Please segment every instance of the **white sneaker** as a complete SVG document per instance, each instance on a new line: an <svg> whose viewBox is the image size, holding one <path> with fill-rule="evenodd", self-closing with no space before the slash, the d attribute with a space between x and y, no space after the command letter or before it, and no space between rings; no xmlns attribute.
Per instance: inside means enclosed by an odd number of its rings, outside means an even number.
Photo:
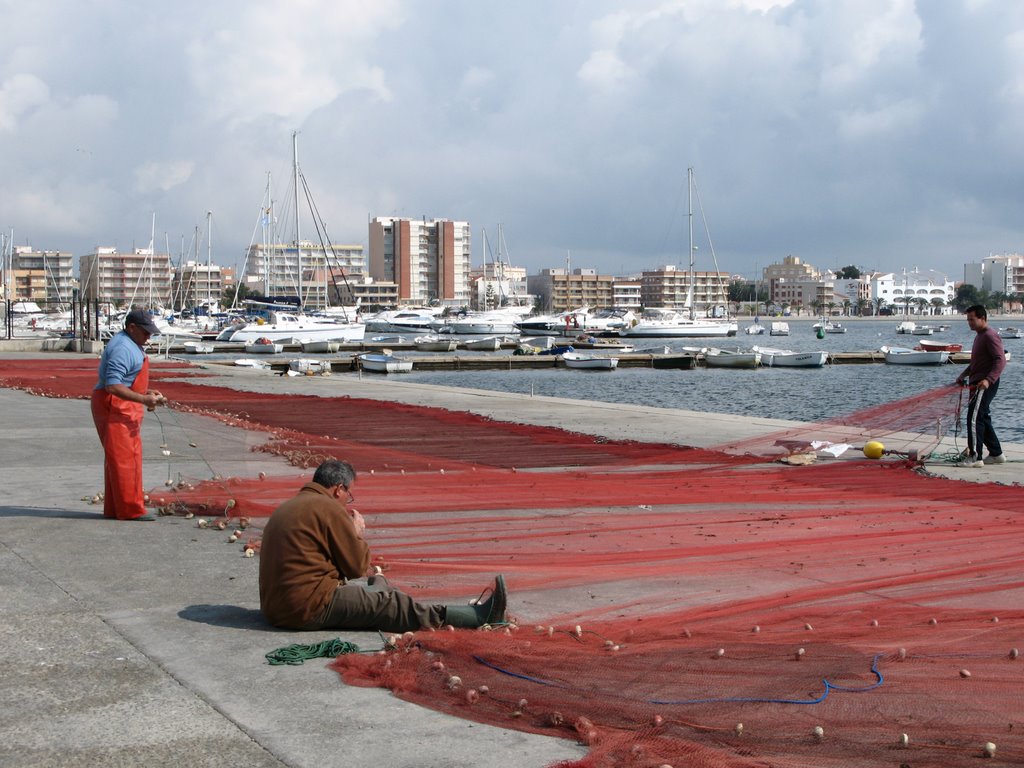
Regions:
<svg viewBox="0 0 1024 768"><path fill-rule="evenodd" d="M984 458L983 463L985 465L992 465L1003 464L1007 462L1005 455L1000 454L995 456L991 455Z"/></svg>
<svg viewBox="0 0 1024 768"><path fill-rule="evenodd" d="M966 456L960 461L955 464L956 467L967 468L980 468L985 465L983 460L972 455Z"/></svg>

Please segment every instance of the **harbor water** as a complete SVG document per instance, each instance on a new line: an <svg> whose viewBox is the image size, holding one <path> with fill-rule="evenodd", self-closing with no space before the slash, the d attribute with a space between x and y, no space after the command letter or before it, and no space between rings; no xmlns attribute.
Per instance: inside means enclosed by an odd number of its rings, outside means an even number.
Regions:
<svg viewBox="0 0 1024 768"><path fill-rule="evenodd" d="M877 364L828 365L821 369L791 368L662 370L631 368L608 371L583 371L560 368L537 370L432 371L403 374L402 380L447 386L483 389L546 396L765 417L813 422L912 396L954 382L963 365L924 366L900 366ZM879 320L848 320L846 334L829 334L818 340L813 327L816 319L787 319L791 330L788 338L743 333L750 320L740 322L740 335L729 339L650 340L666 342L672 350L696 346L749 349L753 345L802 351L852 352L876 350L882 345L912 347L923 337L895 333L899 318ZM1024 444L1024 340L1003 340L1011 356L992 407L993 419L1000 440ZM969 352L974 336L962 316L946 319L950 329L923 338L938 342L960 343Z"/></svg>
<svg viewBox="0 0 1024 768"><path fill-rule="evenodd" d="M823 368L784 368L663 370L635 367L606 371L588 371L563 368L467 370L415 370L400 375L403 381L591 401L597 401L815 422L909 397L954 382L964 365L904 366L867 363L827 365ZM929 321L930 325L948 324L948 329L925 337L895 333L901 318L867 319L842 319L847 332L818 339L813 327L817 318L785 318L790 327L790 336L749 335L744 332L751 319L740 320L738 336L726 339L649 339L629 340L638 350L665 345L673 352L708 346L730 349L750 349L753 345L805 352L821 350L832 353L877 351L883 345L912 348L923 338L936 342L958 343L969 353L974 335L960 315ZM1004 441L1024 444L1024 340L1006 339L1003 345L1011 355L992 409L996 432ZM261 361L280 363L296 357L331 359L334 355L284 353L260 357ZM396 351L403 360L432 356L433 352ZM224 362L244 355L219 352L204 359ZM992 326L1022 325L1019 319L1001 321L993 317ZM489 353L459 353L465 355L509 356L510 349ZM357 376L357 373L334 373L338 376ZM410 343L417 334L404 334ZM185 356L191 362L198 362L195 356Z"/></svg>

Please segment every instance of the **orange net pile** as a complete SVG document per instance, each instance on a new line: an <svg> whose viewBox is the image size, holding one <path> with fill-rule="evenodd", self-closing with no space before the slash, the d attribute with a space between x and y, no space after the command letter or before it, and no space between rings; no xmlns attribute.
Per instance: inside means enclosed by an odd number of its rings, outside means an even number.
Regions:
<svg viewBox="0 0 1024 768"><path fill-rule="evenodd" d="M546 428L506 424L466 414L357 399L255 394L164 378L157 384L179 407L275 434L267 449L306 469L329 455L351 460L361 473L355 491L375 560L393 583L425 601L465 600L499 571L506 575L519 625L486 632L420 632L396 639L384 655L347 655L334 664L349 683L387 687L403 698L474 720L573 739L588 747L578 766L961 766L992 752L994 764L1024 764L1024 659L1024 575L1021 571L1024 491L1016 486L965 483L927 476L905 461L823 460L808 466L785 466L759 457L788 451L783 441L884 439L888 444L928 446L954 420L960 393L948 387L829 423L804 426L716 451L608 440ZM310 477L302 476L193 481L160 492L177 511L226 510L258 521ZM87 392L94 375L65 368L53 379L33 360L32 371L0 372L6 384L65 396ZM183 370L155 370L156 377L181 377Z"/></svg>

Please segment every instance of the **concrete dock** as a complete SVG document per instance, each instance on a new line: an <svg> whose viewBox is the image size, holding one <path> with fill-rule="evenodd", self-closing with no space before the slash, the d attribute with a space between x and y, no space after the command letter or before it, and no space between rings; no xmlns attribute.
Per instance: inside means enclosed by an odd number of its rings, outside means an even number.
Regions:
<svg viewBox="0 0 1024 768"><path fill-rule="evenodd" d="M311 768L326 766L544 766L585 755L584 748L571 742L481 725L402 702L384 690L346 687L321 658L297 667L266 665L264 654L292 642L314 642L339 636L369 650L381 644L375 633L313 632L298 636L268 627L258 613L257 560L241 558L217 537L196 535L189 520L169 517L150 523L109 522L86 499L102 487L102 458L86 400L52 399L0 388L2 496L0 504L0 563L3 705L0 709L0 766L282 766ZM609 438L713 445L775 431L786 423L773 420L437 387L390 380L310 377L304 394L345 395L464 410L501 420L568 428ZM296 474L282 459L249 451L267 436L207 422L203 428L220 449L180 471L193 474ZM146 417L143 430L147 488L161 485L167 472L158 448L162 441L183 443L198 416L179 414L175 419ZM261 371L211 366L203 383L269 393L295 391L288 381ZM971 470L937 466L936 473L982 482L1015 482L1024 446L1008 445L1010 464ZM64 353L35 354L51 361Z"/></svg>

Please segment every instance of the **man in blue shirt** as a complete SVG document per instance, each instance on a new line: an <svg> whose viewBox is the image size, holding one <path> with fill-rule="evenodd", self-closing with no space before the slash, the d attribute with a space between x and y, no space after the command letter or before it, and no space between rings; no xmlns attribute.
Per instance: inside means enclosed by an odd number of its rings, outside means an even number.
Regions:
<svg viewBox="0 0 1024 768"><path fill-rule="evenodd" d="M106 345L100 362L98 381L92 393L91 406L94 421L104 452L104 516L115 519L152 521L156 518L145 509L142 477L142 462L141 425L145 408L151 410L167 401L160 392L149 389L149 361L143 350L150 337L160 331L143 309L133 309L126 317L125 328Z"/></svg>

